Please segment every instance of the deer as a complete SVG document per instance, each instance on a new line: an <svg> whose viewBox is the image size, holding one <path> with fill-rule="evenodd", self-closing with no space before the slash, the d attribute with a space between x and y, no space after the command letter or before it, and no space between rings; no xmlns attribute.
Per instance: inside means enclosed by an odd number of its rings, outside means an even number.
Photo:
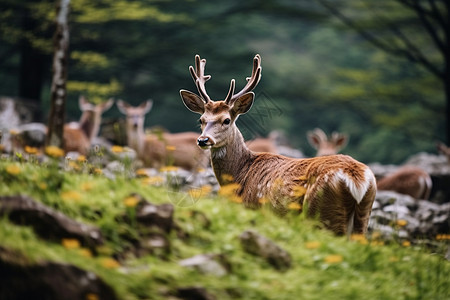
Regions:
<svg viewBox="0 0 450 300"><path fill-rule="evenodd" d="M118 108L126 117L126 122L127 142L128 146L136 151L139 159L143 162L145 166L159 169L170 164L191 171L196 171L207 167L208 163L207 157L195 144L198 134L194 132L168 133L168 132L151 133L147 134L144 129L145 116L151 109L153 105L153 101L149 100L143 102L137 106L133 106L122 100L118 100L116 104Z"/></svg>
<svg viewBox="0 0 450 300"><path fill-rule="evenodd" d="M248 112L252 107L255 95L252 91L261 79L261 58L258 53L253 60L253 67L251 76L247 78L247 83L239 92L235 93L235 79L231 80L229 91L224 100L212 100L206 91L205 84L212 76L205 74L206 59L201 59L199 55L195 55L195 68L190 65L189 70L199 94L182 89L180 91L181 98L187 109L200 115L201 133L197 140L197 145L202 149L208 149L214 173L221 187L231 184L237 186L235 195L239 197L246 208L257 208L267 201L278 214L285 215L288 207L293 207L297 204L301 211L305 208L307 217L318 218L324 227L339 235L366 232L369 218L376 193L376 182L372 171L364 164L346 155L334 155L312 158L296 159L266 152L260 153L249 150L240 131L235 123L238 117Z"/></svg>
<svg viewBox="0 0 450 300"><path fill-rule="evenodd" d="M420 199L427 200L430 198L432 187L432 181L431 177L428 172L419 167L412 165L404 165L399 168L394 172L383 177L377 181L377 190L387 190L396 192L401 194L408 195L416 199Z"/></svg>
<svg viewBox="0 0 450 300"><path fill-rule="evenodd" d="M438 152L446 156L448 162L450 163L450 147L446 146L444 143L440 142L439 141L436 145Z"/></svg>
<svg viewBox="0 0 450 300"><path fill-rule="evenodd" d="M323 130L319 128L315 128L315 129L307 133L307 138L310 145L317 150L316 156L332 155L336 154L347 145L348 141L348 135L341 133L337 132L333 132L330 139Z"/></svg>
<svg viewBox="0 0 450 300"><path fill-rule="evenodd" d="M98 135L100 129L102 114L109 109L110 109L114 102L112 98L99 104L93 104L88 101L87 98L81 95L79 98L79 107L82 113L78 122L71 122L64 125L63 135L64 141L64 151L66 152L75 151L85 155L88 151L94 140Z"/></svg>

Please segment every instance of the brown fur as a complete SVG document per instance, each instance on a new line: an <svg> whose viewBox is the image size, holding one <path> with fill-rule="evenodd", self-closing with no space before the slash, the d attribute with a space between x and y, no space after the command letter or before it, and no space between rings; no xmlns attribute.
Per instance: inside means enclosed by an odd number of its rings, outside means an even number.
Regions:
<svg viewBox="0 0 450 300"><path fill-rule="evenodd" d="M201 114L202 133L198 140L200 147L211 150L211 161L217 179L222 187L232 182L239 185L237 193L247 207L259 207L262 200L269 200L274 209L283 214L291 202L308 206L307 214L312 217L317 215L325 226L337 234L352 233L350 232L362 233L366 231L369 217L376 192L376 184L374 175L368 167L348 156L337 155L305 159L295 159L268 153L255 153L248 149L240 132L235 123L238 116L247 112L253 103L254 94L248 91L258 83L261 70L259 64L260 58L258 54L254 60L252 76L242 91L234 96L234 81L232 81L229 96L223 101L211 101L208 97L200 96L185 90L180 91L183 102L191 111ZM203 69L206 62L196 55L197 70L190 69L201 95L205 94L204 80L199 88L198 78L205 78ZM230 108L222 109L226 104Z"/></svg>
<svg viewBox="0 0 450 300"><path fill-rule="evenodd" d="M377 182L377 186L379 190L389 190L397 192L402 194L409 195L416 199L423 199L428 200L430 196L432 187L432 181L430 176L427 172L422 169L418 167L412 166L407 166L400 167L397 171L382 178Z"/></svg>

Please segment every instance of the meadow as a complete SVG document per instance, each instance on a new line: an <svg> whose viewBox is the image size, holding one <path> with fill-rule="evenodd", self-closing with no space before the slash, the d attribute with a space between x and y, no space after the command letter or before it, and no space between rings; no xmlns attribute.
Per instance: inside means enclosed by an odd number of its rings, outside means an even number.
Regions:
<svg viewBox="0 0 450 300"><path fill-rule="evenodd" d="M32 228L13 224L6 215L0 218L0 246L24 254L32 264L47 261L71 264L98 275L115 290L119 299L177 299L177 290L184 287L202 287L216 299L396 299L450 299L450 263L443 257L448 245L448 240L443 240L440 249L432 251L421 245L416 245L403 241L383 241L375 231L366 236L338 237L323 229L313 220L305 219L294 206L285 217L276 216L266 205L256 210L245 209L238 199L229 196L225 189L214 194L208 186L187 191L175 191L156 176L150 177L128 165L127 172L119 173L113 178L106 177L101 170L83 158L69 162L54 158L44 162L20 157L0 159L0 196L24 194L80 222L99 227L105 242L94 251L84 247L78 240L64 239L58 242L45 240L37 236ZM174 207L174 229L166 236L170 243L170 251L164 254L156 252L137 255L132 251L132 240L140 237L140 228L134 220L137 201L136 194L154 204L171 203ZM238 237L249 228L273 241L292 256L292 267L279 271L262 258L245 252ZM226 272L210 272L180 265L180 261L201 254L217 254L224 258ZM100 299L93 294L89 299Z"/></svg>

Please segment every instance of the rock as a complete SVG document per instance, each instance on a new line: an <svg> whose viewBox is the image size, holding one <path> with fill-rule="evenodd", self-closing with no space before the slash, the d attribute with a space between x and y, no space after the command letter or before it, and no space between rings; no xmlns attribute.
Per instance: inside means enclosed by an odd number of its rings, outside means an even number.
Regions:
<svg viewBox="0 0 450 300"><path fill-rule="evenodd" d="M84 245L92 248L103 243L103 239L100 230L93 226L80 223L68 217L60 212L58 212L26 196L19 195L17 196L4 196L0 197L0 216L7 215L12 222L22 225L31 226L36 233L43 238L53 240L59 242L64 238L73 238L78 240Z"/></svg>
<svg viewBox="0 0 450 300"><path fill-rule="evenodd" d="M223 276L227 274L230 268L230 264L225 261L225 257L223 255L211 254L201 254L179 261L179 265L186 267L192 267L196 269L205 274L211 274L218 277Z"/></svg>
<svg viewBox="0 0 450 300"><path fill-rule="evenodd" d="M106 299L115 300L117 297L114 290L95 274L81 269L76 266L66 264L50 262L42 262L38 264L30 263L26 257L22 254L0 246L0 299L16 300L35 299L70 300L91 299Z"/></svg>
<svg viewBox="0 0 450 300"><path fill-rule="evenodd" d="M161 258L166 258L170 254L171 248L170 242L165 234L151 233L140 237L138 242L139 244L137 248L137 256L143 256L149 254L155 255Z"/></svg>
<svg viewBox="0 0 450 300"><path fill-rule="evenodd" d="M176 296L182 299L187 300L215 300L216 298L210 294L209 294L205 288L196 286L197 287L188 287L178 288L177 290L177 294Z"/></svg>
<svg viewBox="0 0 450 300"><path fill-rule="evenodd" d="M252 230L245 230L240 236L241 245L245 251L249 253L263 258L271 265L275 268L279 270L285 270L291 267L292 261L290 254L286 251L277 245L272 241Z"/></svg>
<svg viewBox="0 0 450 300"><path fill-rule="evenodd" d="M169 203L158 205L153 204L138 195L133 195L140 198L139 202L136 208L136 219L140 225L144 225L148 229L152 229L158 231L156 232L170 233L174 225L173 220L174 206Z"/></svg>

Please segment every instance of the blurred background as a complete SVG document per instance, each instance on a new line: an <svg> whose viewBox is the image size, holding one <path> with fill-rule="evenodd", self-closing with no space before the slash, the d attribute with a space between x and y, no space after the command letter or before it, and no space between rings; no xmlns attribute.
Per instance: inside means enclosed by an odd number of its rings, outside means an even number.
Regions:
<svg viewBox="0 0 450 300"><path fill-rule="evenodd" d="M195 53L207 59L206 73L213 76L206 86L211 99L220 100L227 94L231 78L235 78L238 90L244 86L246 77L251 75L252 59L257 52L262 56L262 78L255 92L257 96L251 112L237 121L247 139L266 135L273 130L283 130L291 145L301 150L309 157L316 152L307 142L306 133L318 126L328 133L339 131L349 135L350 140L343 152L367 163L400 164L413 154L423 151L436 153L436 141L448 142L448 125L449 45L448 2L444 0L376 0L348 1L303 0L265 1L231 1L181 0L177 1L71 0L69 23L70 33L66 110L66 122L77 120L81 113L78 107L78 96L84 95L93 102L105 101L111 97L136 105L148 99L154 100L153 110L146 116L146 127L161 126L172 132L198 130L197 122L198 116L188 111L181 102L179 89L197 91L187 68L194 63ZM35 110L33 121L48 122L52 73L53 41L57 1L41 0L0 0L0 95L15 97ZM110 122L124 117L115 107L104 114L104 122Z"/></svg>

